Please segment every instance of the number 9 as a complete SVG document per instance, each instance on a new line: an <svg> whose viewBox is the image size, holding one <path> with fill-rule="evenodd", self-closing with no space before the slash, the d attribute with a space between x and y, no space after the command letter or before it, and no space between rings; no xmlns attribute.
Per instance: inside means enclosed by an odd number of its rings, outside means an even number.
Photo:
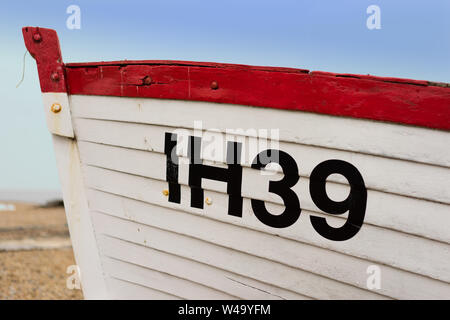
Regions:
<svg viewBox="0 0 450 320"><path fill-rule="evenodd" d="M315 230L324 237L330 240L339 241L348 240L358 233L363 223L365 214L367 198L367 191L362 177L358 170L350 163L340 160L326 160L315 167L310 176L310 193L313 201L319 209L329 214L338 215L349 212L346 223L341 228L335 228L328 225L324 217L310 216L310 220ZM347 179L350 185L350 192L348 196L345 200L338 202L331 200L326 193L326 178L332 174L341 174Z"/></svg>

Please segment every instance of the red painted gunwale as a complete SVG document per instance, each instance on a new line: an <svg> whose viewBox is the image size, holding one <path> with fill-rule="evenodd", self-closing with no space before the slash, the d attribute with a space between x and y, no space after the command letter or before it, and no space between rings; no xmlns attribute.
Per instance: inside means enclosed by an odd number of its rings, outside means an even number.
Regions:
<svg viewBox="0 0 450 320"><path fill-rule="evenodd" d="M444 130L450 130L450 89L447 84L437 84L426 81L372 76L366 75L338 74L300 69L182 61L126 61L71 63L63 65L66 85L62 91L55 91L48 83L51 79L40 76L42 92L65 92L66 87L68 94L171 99L203 101L312 112L338 116L377 120ZM43 67L39 59L41 55L35 53L39 69ZM40 28L48 32L56 34L53 30ZM36 48L30 48L36 52Z"/></svg>
<svg viewBox="0 0 450 320"><path fill-rule="evenodd" d="M24 27L22 30L25 45L31 56L36 60L40 82L42 92L67 92L66 86L64 66L57 34L54 30L36 27Z"/></svg>

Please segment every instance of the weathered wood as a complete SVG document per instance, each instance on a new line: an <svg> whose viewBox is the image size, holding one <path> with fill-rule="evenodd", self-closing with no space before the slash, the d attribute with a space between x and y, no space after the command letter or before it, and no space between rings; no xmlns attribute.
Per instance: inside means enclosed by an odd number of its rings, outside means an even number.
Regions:
<svg viewBox="0 0 450 320"><path fill-rule="evenodd" d="M447 227L450 223L450 216L448 212L448 205L406 197L388 193L368 190L370 200L367 205L365 221L371 224L395 229L404 232L411 233L450 243L450 237ZM79 144L83 163L90 165L164 181L165 181L165 157L161 154L114 147L80 141ZM279 180L282 175L261 175L258 171L248 168L244 168L242 190L243 196L283 205L281 198L267 191L269 180ZM299 182L292 188L300 198L301 207L310 211L321 212L312 201L309 191L309 177L301 177ZM348 193L348 185L337 183L327 182L327 191L333 199L344 199ZM203 189L226 193L226 185L213 181L203 180ZM188 164L180 164L180 173L179 182L188 186ZM159 199L161 191L167 187L167 183L160 183L161 189L158 193ZM227 211L225 205L223 211L224 215ZM227 194L224 194L225 200L226 205ZM302 161L303 166L309 165ZM184 206L189 206L189 203L184 203ZM386 187L390 187L387 180ZM345 213L342 217L346 217Z"/></svg>
<svg viewBox="0 0 450 320"><path fill-rule="evenodd" d="M55 93L43 93L43 102L47 125L49 131L53 134L70 138L74 138L74 133L72 123L70 107L68 97L66 93ZM55 112L52 110L59 110L53 108L60 108L60 111Z"/></svg>
<svg viewBox="0 0 450 320"><path fill-rule="evenodd" d="M309 221L309 215L320 215L303 210L302 215L298 221L288 228L277 229L266 226L259 221L253 214L248 200L244 202L243 218L239 218L227 215L225 209L228 201L220 199L218 195L213 193L206 193L206 196L214 200L214 206L223 206L213 213L213 209L195 209L191 210L186 196L182 201L185 205L171 206L181 211L195 212L199 215L240 226L244 226L263 231L271 235L282 235L294 240L330 249L334 251L393 266L441 280L450 282L450 267L447 262L450 258L450 250L448 245L423 238L416 237L386 229L379 228L368 225L364 225L356 236L349 240L342 242L334 242L323 238L315 232ZM160 197L158 204L169 206L167 199L163 196L161 191L153 189L158 182L130 176L90 167L87 173L91 175L87 182L90 187L136 199L155 203L154 197ZM265 246L273 248L265 253L269 255L278 254L271 251L276 249L274 244L278 241L269 237ZM339 226L343 224L342 220L328 215L327 220L332 226ZM185 226L177 226L181 223L175 219L172 223L168 220L161 222L165 225L174 224L169 228L185 228ZM293 252L286 255L283 259L295 265L296 254ZM114 187L109 187L111 178L118 182ZM294 252L295 242L289 242L292 246ZM140 188L133 189L133 185ZM197 230L191 230L192 234Z"/></svg>
<svg viewBox="0 0 450 320"><path fill-rule="evenodd" d="M24 27L22 30L24 40L26 47L30 54L36 61L38 69L39 79L42 93L51 92L55 93L60 92L67 92L66 83L66 69L63 63L58 37L55 30L36 27Z"/></svg>
<svg viewBox="0 0 450 320"><path fill-rule="evenodd" d="M224 292L218 291L206 286L200 285L194 282L167 274L168 273L161 272L147 268L143 268L133 264L103 256L102 261L105 271L112 276L129 282L138 283L150 288L185 299L201 299L206 300L229 299L233 300L237 298Z"/></svg>
<svg viewBox="0 0 450 320"><path fill-rule="evenodd" d="M270 299L309 299L311 298L299 294L270 285L211 266L171 254L156 250L145 245L138 245L118 239L100 235L99 239L103 254L107 256L147 268L172 275L179 278L188 279L192 281L232 295L241 299L261 299L265 300Z"/></svg>
<svg viewBox="0 0 450 320"><path fill-rule="evenodd" d="M105 279L107 283L109 291L110 296L112 299L127 300L180 300L180 298L176 296L172 295L134 283L110 277L106 277Z"/></svg>
<svg viewBox="0 0 450 320"><path fill-rule="evenodd" d="M117 65L98 65L94 63L84 67L75 65L66 67L69 90L70 94L173 99L204 101L313 112L333 115L393 122L446 130L450 130L450 116L448 110L450 103L450 89L441 87L428 86L428 82L405 82L358 76L345 77L327 73L306 73L301 70L294 72L283 70L262 70L248 66L244 68L232 65L204 65L192 63L163 63L148 61L144 64L130 65L124 61ZM211 88L211 82L219 83L217 88ZM151 83L147 84L142 81L149 76Z"/></svg>
<svg viewBox="0 0 450 320"><path fill-rule="evenodd" d="M119 123L114 122L103 123L99 121L94 123L75 121L80 128L77 132L81 139L87 136L94 136L111 141L121 141L131 147L148 149L157 147L164 141L147 138L148 127L135 124L142 123L175 128L193 128L196 121L201 120L202 129L216 129L223 133L230 129L242 129L249 135L260 129L279 129L279 141L291 142L368 154L450 167L449 132L363 120L350 119L310 113L274 110L266 108L251 108L243 106L196 102L130 98L79 96L70 96L73 117L110 120L134 123L126 125L128 136L116 133L115 128L125 128ZM93 126L98 126L104 131L94 130Z"/></svg>
<svg viewBox="0 0 450 320"><path fill-rule="evenodd" d="M81 281L83 289L83 294L86 299L106 299L110 297L103 276L103 270L100 261L99 249L96 244L95 233L88 207L85 184L82 175L78 146L74 140L64 137L53 135L53 142L61 187L63 193L65 210L70 234L76 262L81 271Z"/></svg>
<svg viewBox="0 0 450 320"><path fill-rule="evenodd" d="M450 170L441 167L424 165L411 162L398 161L385 158L376 158L358 154L291 144L280 144L279 149L289 153L299 164L300 177L308 177L317 164L329 159L340 159L351 163L358 168L364 178L365 183L368 189L423 199L435 202L450 203L450 188L441 188L450 182ZM86 162L96 165L132 173L165 180L165 166L166 156L161 153L146 152L91 144L82 142L85 149ZM185 168L180 169L180 179L187 178L187 167L189 162L187 158L180 158L180 166ZM245 169L243 170L253 177L242 181L253 185L253 178L257 179L260 175L259 171ZM349 184L344 177L338 175L329 177L328 181L337 182L344 184ZM242 164L249 167L254 157L245 160ZM275 174L271 180L279 180L283 175ZM127 130L123 130L120 134L125 135ZM214 165L219 165L223 161L218 161ZM163 136L159 138L163 140Z"/></svg>
<svg viewBox="0 0 450 320"><path fill-rule="evenodd" d="M185 213L174 208L166 208L90 189L88 194L93 210L135 222L140 225L153 226L151 232L143 234L141 226L129 227L130 232L122 228L115 230L113 226L105 227L106 222L96 223L99 232L160 250L189 258L201 262L218 266L223 269L250 277L285 288L289 288L273 282L274 274L262 275L264 263L254 261L262 258L267 260L269 270L279 270L281 274L293 278L287 274L288 270L270 267L270 263L277 263L352 285L366 290L366 268L376 262L355 257L302 242L289 240L279 236L274 236L257 230L248 225L238 227L230 218L220 221L218 215L214 216L210 210L206 212L192 210ZM414 299L449 296L450 287L447 283L402 270L383 264L378 264L382 271L383 283L379 293L388 296L401 299L410 298ZM228 259L216 245L247 254L243 255L233 251ZM172 239L149 241L157 233ZM313 297L319 297L317 292L312 293L299 290L299 292ZM224 267L231 264L241 267L237 269L231 269ZM258 265L250 270L253 275L246 273L249 265ZM115 225L121 224L120 220L108 219ZM189 240L185 237L194 238L198 240ZM360 291L356 296L362 296ZM183 244L187 247L179 247ZM217 250L221 252L212 253ZM315 284L311 287L316 288Z"/></svg>
<svg viewBox="0 0 450 320"><path fill-rule="evenodd" d="M272 285L303 295L323 299L337 299L345 297L349 299L378 298L384 298L374 292L367 291L335 280L324 277L290 266L278 263L273 260L264 259L252 254L192 237L129 221L117 219L113 216L93 212L94 219L98 225L99 232L108 236L126 240L133 243L146 246L171 254L209 265ZM118 224L123 225L120 230L116 228Z"/></svg>

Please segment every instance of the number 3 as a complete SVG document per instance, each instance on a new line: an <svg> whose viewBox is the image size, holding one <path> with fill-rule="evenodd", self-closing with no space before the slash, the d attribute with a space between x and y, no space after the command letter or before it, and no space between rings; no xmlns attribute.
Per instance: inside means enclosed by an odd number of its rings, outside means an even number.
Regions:
<svg viewBox="0 0 450 320"><path fill-rule="evenodd" d="M251 199L251 203L254 214L260 221L269 226L276 228L284 228L289 226L296 222L300 216L301 210L299 200L296 194L291 188L296 184L299 179L298 167L294 159L288 154L280 150L270 149L262 152L257 155L251 167L259 170L271 162L278 162L282 168L284 175L282 180L269 182L269 192L279 195L283 200L285 207L285 209L283 213L279 215L273 215L267 211L264 201Z"/></svg>

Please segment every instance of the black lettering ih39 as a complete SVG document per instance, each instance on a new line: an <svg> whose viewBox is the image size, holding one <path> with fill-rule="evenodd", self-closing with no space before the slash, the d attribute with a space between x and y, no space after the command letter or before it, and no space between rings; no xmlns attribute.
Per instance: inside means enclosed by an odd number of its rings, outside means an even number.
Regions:
<svg viewBox="0 0 450 320"><path fill-rule="evenodd" d="M364 220L367 198L367 191L362 177L356 167L349 163L341 160L332 159L324 161L316 166L311 173L309 187L312 200L319 209L329 214L338 215L348 212L348 217L345 224L338 228L331 227L323 217L311 216L310 220L313 227L321 236L334 241L343 241L352 238L360 229ZM203 164L200 158L201 138L190 136L188 145L189 169L189 185L191 189L191 207L203 209L204 192L201 186L202 179L207 179L221 181L227 183L227 192L229 196L228 214L237 217L242 217L243 199L241 195L242 177L242 167L240 163L242 146L238 142L227 142L227 169ZM271 162L276 162L281 166L284 176L282 180L269 182L268 192L275 193L283 199L285 209L282 214L274 215L267 210L263 200L250 199L254 214L265 225L275 228L285 228L295 223L301 215L300 201L296 193L291 188L299 181L298 163L287 153L281 150L269 149L259 153L252 162L252 169L261 170ZM181 193L178 181L178 158L176 154L177 134L165 133L166 176L169 186L169 202L180 203ZM329 198L326 192L326 178L332 174L339 174L345 177L350 185L350 193L344 201L335 201Z"/></svg>

